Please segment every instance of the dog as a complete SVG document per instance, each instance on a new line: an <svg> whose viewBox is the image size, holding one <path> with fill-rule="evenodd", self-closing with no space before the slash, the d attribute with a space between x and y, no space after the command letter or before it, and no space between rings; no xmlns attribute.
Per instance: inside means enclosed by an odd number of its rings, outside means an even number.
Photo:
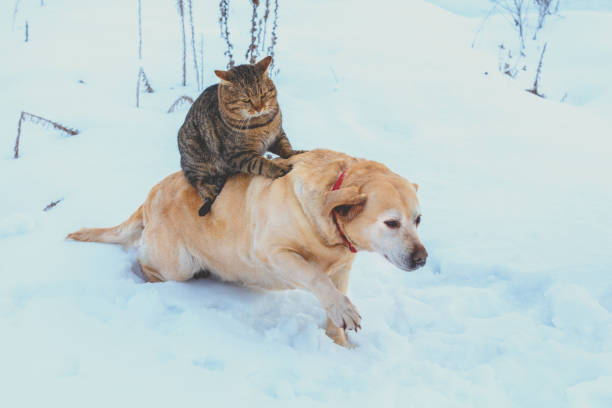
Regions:
<svg viewBox="0 0 612 408"><path fill-rule="evenodd" d="M114 228L84 228L68 235L67 239L121 244L127 247L138 246L138 260L144 277L151 282L186 281L201 271L207 271L222 280L270 290L304 288L315 295L327 314L326 333L336 344L352 348L345 331L360 329L361 316L347 296L349 274L356 252L360 250L379 253L401 270L414 270L426 264L427 252L417 233L421 215L417 194L418 186L401 177L379 163L328 150L317 149L282 160L291 165L292 169L287 175L277 179L241 174L233 176L227 183L207 217L199 217L196 212L201 204L200 197L181 172L172 174L153 187L146 200L129 219Z"/></svg>

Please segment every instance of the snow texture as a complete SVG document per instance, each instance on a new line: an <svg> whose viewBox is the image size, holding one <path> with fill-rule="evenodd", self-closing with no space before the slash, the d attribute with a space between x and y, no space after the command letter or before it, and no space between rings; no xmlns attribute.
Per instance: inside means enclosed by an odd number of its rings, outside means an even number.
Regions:
<svg viewBox="0 0 612 408"><path fill-rule="evenodd" d="M138 274L134 254L110 245L67 242L64 235L83 226L113 226L128 217L155 183L180 167L175 137L187 110L165 113L178 95L198 96L189 60L189 87L181 88L179 19L173 1L143 0L143 65L156 93L141 95L141 109L134 108L137 61L136 2L115 0L95 3L70 0L20 1L13 28L13 2L2 2L0 133L0 379L3 407L213 406L382 407L612 407L612 159L612 54L612 11L608 1L573 2L545 28L548 48L541 79L546 100L525 92L523 83L498 73L497 45L513 33L501 15L493 16L470 48L489 1L281 1L276 81L287 134L297 149L325 147L382 162L417 184L424 218L419 231L430 254L427 266L411 274L400 271L376 254L359 253L352 272L349 295L363 317L363 330L349 337L358 347L350 351L334 345L324 333L325 314L312 294L300 291L262 292L205 279L182 283L145 283ZM204 39L204 84L215 83L213 70L225 67L223 39L219 38L217 2L195 1L194 17ZM23 124L20 159L12 159L17 120L22 109L81 130L75 137L30 123ZM250 11L246 1L231 3L230 29L239 63L247 48ZM41 211L52 201L64 199L49 211ZM30 41L23 43L26 19Z"/></svg>

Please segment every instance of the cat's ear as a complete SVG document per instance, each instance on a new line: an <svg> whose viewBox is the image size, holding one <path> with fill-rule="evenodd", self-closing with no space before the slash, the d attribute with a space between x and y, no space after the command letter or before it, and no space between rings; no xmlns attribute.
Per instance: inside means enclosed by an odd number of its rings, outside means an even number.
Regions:
<svg viewBox="0 0 612 408"><path fill-rule="evenodd" d="M232 75L230 71L215 70L214 72L216 76L222 80L222 81L231 82L233 76Z"/></svg>
<svg viewBox="0 0 612 408"><path fill-rule="evenodd" d="M261 73L265 73L270 65L272 61L272 57L271 56L267 56L260 61L255 64L255 66Z"/></svg>

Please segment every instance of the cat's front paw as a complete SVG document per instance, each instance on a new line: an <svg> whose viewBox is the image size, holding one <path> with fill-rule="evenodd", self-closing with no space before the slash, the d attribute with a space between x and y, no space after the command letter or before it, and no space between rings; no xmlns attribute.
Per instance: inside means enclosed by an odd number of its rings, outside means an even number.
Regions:
<svg viewBox="0 0 612 408"><path fill-rule="evenodd" d="M267 177L272 178L278 178L283 176L290 172L292 168L292 165L288 163L283 163L281 162L277 163L275 162L270 166L268 171L266 174Z"/></svg>
<svg viewBox="0 0 612 408"><path fill-rule="evenodd" d="M308 150L292 150L292 153L291 151L290 157L296 155L297 155L308 152Z"/></svg>

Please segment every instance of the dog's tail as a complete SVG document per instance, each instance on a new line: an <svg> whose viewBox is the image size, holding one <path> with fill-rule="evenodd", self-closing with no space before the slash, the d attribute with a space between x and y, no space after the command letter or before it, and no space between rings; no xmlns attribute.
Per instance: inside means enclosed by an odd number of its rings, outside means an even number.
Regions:
<svg viewBox="0 0 612 408"><path fill-rule="evenodd" d="M143 206L141 205L130 217L120 225L110 228L82 228L81 230L68 234L66 238L78 241L97 242L120 244L126 246L133 246L138 242L144 229L143 214Z"/></svg>

